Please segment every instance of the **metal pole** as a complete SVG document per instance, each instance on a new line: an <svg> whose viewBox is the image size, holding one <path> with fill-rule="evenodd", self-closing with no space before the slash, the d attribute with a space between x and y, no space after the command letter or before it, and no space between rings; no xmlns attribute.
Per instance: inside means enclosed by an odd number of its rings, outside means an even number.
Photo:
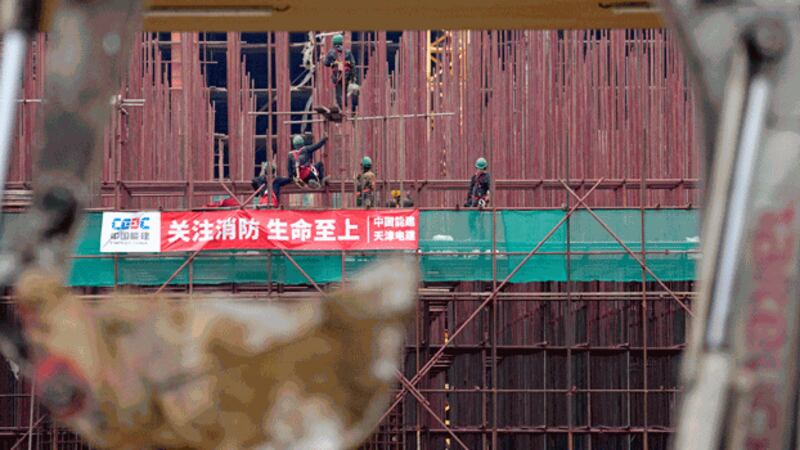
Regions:
<svg viewBox="0 0 800 450"><path fill-rule="evenodd" d="M229 196L237 202L237 206L241 209L243 209L247 203L242 203L238 198L234 192L227 186L224 180L220 180L220 184L223 188L228 194ZM234 187L235 189L235 184Z"/></svg>
<svg viewBox="0 0 800 450"><path fill-rule="evenodd" d="M449 341L440 347L422 368L410 381L415 386L433 367L437 361L441 358L449 344L453 342L458 335L470 324L486 306L491 303L500 292L508 283L527 263L555 233L577 209L579 205L575 204L551 229L528 254L504 279L493 291L464 321L450 336ZM402 390L396 395L394 403L390 406L378 422L382 422L388 415L404 398L406 391ZM595 184L581 199L583 200L592 194L597 186Z"/></svg>
<svg viewBox="0 0 800 450"><path fill-rule="evenodd" d="M491 328L492 338L491 357L492 379L492 419L491 448L494 449L498 448L497 444L498 412L498 397L497 393L498 385L497 362L498 329L499 323L498 316L499 300L496 295L491 306ZM497 272L497 210L493 206L492 211L492 291L496 290L498 281Z"/></svg>
<svg viewBox="0 0 800 450"><path fill-rule="evenodd" d="M308 273L304 270L286 250L280 248L279 250L289 261L309 282L318 292L324 294L324 292Z"/></svg>
<svg viewBox="0 0 800 450"><path fill-rule="evenodd" d="M36 378L34 375L31 380L30 408L29 419L29 428L28 432L29 436L28 443L28 450L32 450L33 446L33 437L34 419L35 397Z"/></svg>
<svg viewBox="0 0 800 450"><path fill-rule="evenodd" d="M419 113L405 114L383 115L359 117L348 117L346 120L353 122L365 121L398 119L419 118L427 118L445 116L453 116L456 114L452 112L446 112L442 113ZM298 120L287 120L282 123L289 125L296 124L327 123L328 119L300 119Z"/></svg>
<svg viewBox="0 0 800 450"><path fill-rule="evenodd" d="M403 178L405 178L406 174L406 165L405 126L405 118L400 118L399 130L400 128L399 136L400 146L399 144L400 160L399 175L400 181L399 185L400 195L399 200L401 208L402 206L405 191L404 188ZM391 191L391 186L389 186L389 190ZM391 195L388 197L391 198Z"/></svg>
<svg viewBox="0 0 800 450"><path fill-rule="evenodd" d="M184 262L181 266L175 270L171 276L160 286L158 290L156 290L155 294L159 294L179 275L181 271L189 265L202 251L202 250L197 250L192 253Z"/></svg>
<svg viewBox="0 0 800 450"><path fill-rule="evenodd" d="M32 428L29 428L14 444L9 450L16 450L25 440L32 432ZM43 414L33 425L33 427L38 427L48 416Z"/></svg>
<svg viewBox="0 0 800 450"><path fill-rule="evenodd" d="M578 205L582 205L586 210L619 244L660 286L686 311L688 315L693 317L693 313L689 307L677 297L673 291L641 260L639 258L622 240L590 207L586 205L581 197L574 191L565 183L564 186L577 200Z"/></svg>
<svg viewBox="0 0 800 450"><path fill-rule="evenodd" d="M567 390L566 394L567 406L567 446L569 450L574 450L574 435L575 395L573 391L574 381L573 348L575 344L576 331L574 310L571 293L572 289L571 258L571 217L566 220L565 232L566 236L566 279L565 283L566 295L566 310L563 315L565 319L567 354L566 366L567 378ZM564 141L561 147L563 153L564 167L563 165L565 183L569 183L571 176L570 153L569 148L575 143L571 140L575 124L569 123L572 116L574 102L567 104L568 112L564 125L568 132L562 134ZM569 194L564 192L565 203L569 208L571 204ZM566 40L560 42L563 53L566 53Z"/></svg>
<svg viewBox="0 0 800 450"><path fill-rule="evenodd" d="M20 89L23 68L27 50L28 34L20 30L10 30L3 34L2 57L0 61L0 203L4 193L13 141L13 132L15 128L16 120L17 100Z"/></svg>
<svg viewBox="0 0 800 450"><path fill-rule="evenodd" d="M431 416L435 421L439 423L456 442L465 450L469 450L465 443L459 438L431 408L427 400L405 377L401 372L397 371L396 375L398 379L418 402Z"/></svg>

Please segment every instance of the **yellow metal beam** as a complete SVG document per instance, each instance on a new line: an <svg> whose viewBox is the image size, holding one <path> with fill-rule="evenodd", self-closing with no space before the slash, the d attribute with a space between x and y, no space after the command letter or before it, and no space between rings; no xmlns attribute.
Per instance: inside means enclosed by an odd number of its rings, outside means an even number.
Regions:
<svg viewBox="0 0 800 450"><path fill-rule="evenodd" d="M565 29L588 28L650 28L663 26L658 13L647 1L627 0L149 0L144 22L146 31L209 31L330 30L396 30L419 29ZM51 3L58 0L46 0Z"/></svg>

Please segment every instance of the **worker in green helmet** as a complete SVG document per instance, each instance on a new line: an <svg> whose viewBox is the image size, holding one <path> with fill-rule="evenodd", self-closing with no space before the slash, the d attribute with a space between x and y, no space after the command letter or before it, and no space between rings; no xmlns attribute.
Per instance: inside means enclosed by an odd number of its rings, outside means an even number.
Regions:
<svg viewBox="0 0 800 450"><path fill-rule="evenodd" d="M485 208L489 203L490 187L491 181L490 176L487 170L488 166L488 162L485 158L481 157L477 159L475 164L476 172L471 178L467 201L464 206L467 207L472 207Z"/></svg>
<svg viewBox="0 0 800 450"><path fill-rule="evenodd" d="M307 185L315 188L323 186L327 184L327 179L324 174L324 166L322 162L313 163L313 157L314 153L325 145L329 139L325 135L317 144L307 145L304 137L300 135L295 135L292 140L292 144L293 150L290 151L288 157L288 177L278 177L273 182L273 191L274 197L272 206L277 207L279 202L280 191L282 187L293 181L302 186Z"/></svg>
<svg viewBox="0 0 800 450"><path fill-rule="evenodd" d="M376 187L376 176L372 169L372 159L368 156L363 156L361 163L362 172L356 176L356 205L359 207L371 208L375 205L374 194Z"/></svg>
<svg viewBox="0 0 800 450"><path fill-rule="evenodd" d="M333 38L332 42L334 48L328 51L323 61L324 65L332 68L332 75L331 79L336 89L336 100L340 109L343 109L345 91L350 99L350 104L352 108L356 107L359 88L359 82L356 73L356 60L352 52L348 49L344 49L344 36L341 34L336 34Z"/></svg>

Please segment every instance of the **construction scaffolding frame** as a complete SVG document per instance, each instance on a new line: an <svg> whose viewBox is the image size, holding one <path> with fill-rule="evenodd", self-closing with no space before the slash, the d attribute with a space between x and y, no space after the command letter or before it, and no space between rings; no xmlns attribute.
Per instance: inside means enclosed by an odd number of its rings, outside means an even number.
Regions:
<svg viewBox="0 0 800 450"><path fill-rule="evenodd" d="M311 46L314 56L328 48L331 33L199 34L143 34L108 131L106 165L92 210L199 210L216 196L231 196L244 209L255 199L249 182L263 160L275 160L281 174L290 137L305 125L316 140L325 132L333 137L324 157L334 187L320 194L287 186L288 206L308 208L354 207L345 193L354 191L351 174L362 154L371 155L377 167L382 201L390 189L408 187L421 210L460 209L475 157L486 155L493 175L493 204L481 214L491 218L492 280L430 283L420 288L416 318L409 327L405 357L392 407L364 449L460 448L477 449L663 449L672 430L671 411L681 390L676 374L694 298L692 281L662 281L650 261L665 252L648 245L646 212L661 208L695 208L698 204L698 160L694 143L693 106L682 59L670 37L660 30L547 32L519 31L468 32L442 31L394 33L381 32L345 33L357 56L362 89L356 116L334 126L311 118L305 105L330 105L335 91L324 66L303 66L302 52ZM208 285L195 283L194 266L208 255L191 252L159 287L124 286L143 295L157 293L189 301L196 295L212 294L263 301L297 302L331 287L315 281L297 257L330 254L265 251L234 255L238 258L266 258L263 283ZM35 388L0 368L0 448L84 448L78 438L55 426L35 402ZM36 144L36 111L44 96L41 65L45 38L38 35L23 88L17 146L3 207L8 211L26 207L30 188L30 155ZM498 212L508 210L564 210L564 218L527 252L499 251ZM641 282L573 281L574 258L596 255L632 257L641 269ZM591 252L573 248L573 213L583 210L620 245L618 249ZM545 255L565 255L567 281L512 283L514 273ZM641 227L637 249L593 212L602 209L638 210ZM279 284L273 277L271 260L280 254L307 280L300 286ZM565 251L543 251L544 244L560 227L567 231ZM104 301L111 289L76 287L85 301ZM347 259L365 252L341 253L341 285L353 274ZM116 281L123 261L136 261L136 254L95 256L113 260ZM498 271L498 259L524 257L505 277ZM5 296L4 314L13 314L13 296ZM454 250L449 257L470 256Z"/></svg>

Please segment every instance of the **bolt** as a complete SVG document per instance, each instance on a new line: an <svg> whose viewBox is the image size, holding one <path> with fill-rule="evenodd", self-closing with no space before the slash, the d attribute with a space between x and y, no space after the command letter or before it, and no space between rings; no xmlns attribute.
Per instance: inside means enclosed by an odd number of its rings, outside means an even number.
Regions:
<svg viewBox="0 0 800 450"><path fill-rule="evenodd" d="M747 39L748 45L754 55L766 60L775 60L782 56L785 52L789 43L789 34L784 21L777 18L769 18L763 17L753 21L747 34Z"/></svg>

